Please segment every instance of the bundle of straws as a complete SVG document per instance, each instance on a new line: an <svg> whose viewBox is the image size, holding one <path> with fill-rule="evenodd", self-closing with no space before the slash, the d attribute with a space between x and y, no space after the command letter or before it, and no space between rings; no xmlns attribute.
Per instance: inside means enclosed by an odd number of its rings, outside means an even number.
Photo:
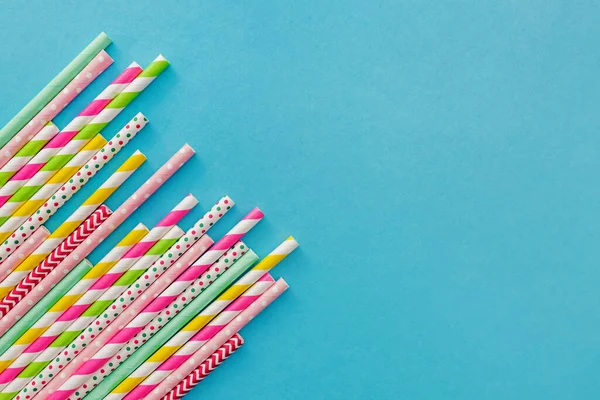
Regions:
<svg viewBox="0 0 600 400"><path fill-rule="evenodd" d="M119 241L95 266L85 258L191 158L195 152L187 143L114 211L103 204L147 159L138 149L51 234L43 224L139 133L149 121L139 112L109 140L101 135L102 130L167 68L169 63L161 54L144 69L134 62L123 71L61 131L52 121L65 107L114 62L104 49L112 42L104 32L95 39L0 131L0 399L178 399L188 392L244 343L239 330L287 289L286 281L273 279L269 271L299 246L291 236L261 260L242 239L265 215L256 207L216 242L207 233L235 204L227 195L221 198L186 232L177 224L199 203L193 195L186 196L149 229L140 223Z"/></svg>

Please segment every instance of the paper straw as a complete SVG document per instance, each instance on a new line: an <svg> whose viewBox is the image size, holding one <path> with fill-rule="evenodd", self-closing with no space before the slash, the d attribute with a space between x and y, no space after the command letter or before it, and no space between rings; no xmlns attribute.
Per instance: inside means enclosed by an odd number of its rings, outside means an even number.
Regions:
<svg viewBox="0 0 600 400"><path fill-rule="evenodd" d="M104 322L105 329L93 322L84 332L62 350L63 354L59 361L55 358L39 375L26 386L29 392L20 391L26 393L31 393L40 390L39 395L44 398L54 391L58 389L75 370L79 364L79 360L85 360L94 355L97 350L113 337L117 330L111 327L123 327L137 315L133 311L117 313L118 317L113 320L114 314L106 313L95 320ZM132 290L132 296L138 296L130 307L131 310L138 310L144 308L136 306L139 302L150 301L163 290L164 286L158 286L160 279L145 291L141 297L138 292ZM212 239L206 234L184 254L191 252L199 256L212 244ZM126 296L122 296L117 301L130 298ZM71 357L75 357L69 362L64 362ZM138 287L136 282L131 288ZM58 371L64 371L58 376ZM138 291L144 286L139 286Z"/></svg>
<svg viewBox="0 0 600 400"><path fill-rule="evenodd" d="M31 392L35 389L41 390L42 398L57 390L76 369L80 360L85 361L94 355L98 349L106 344L118 330L130 323L137 314L135 310L142 310L185 270L193 261L201 256L214 242L206 233L235 203L227 195L218 202L167 252L154 265L159 267L157 274L162 274L157 280L153 274L142 275L135 283L131 285L132 293L123 295L112 304L117 305L125 305L133 312L107 313L99 316L91 323L87 329L64 349L64 356L68 358L75 357L72 361L65 366L63 362L54 360L39 374L40 378L30 382L26 388ZM62 369L65 375L55 376L54 372ZM118 329L112 329L113 325ZM94 345L90 345L93 339Z"/></svg>
<svg viewBox="0 0 600 400"><path fill-rule="evenodd" d="M7 350L43 315L79 281L91 268L91 263L84 259L71 273L66 276L63 275L63 279L55 286L51 289L47 295L36 304L23 316L18 316L13 324L0 339L0 354L4 355Z"/></svg>
<svg viewBox="0 0 600 400"><path fill-rule="evenodd" d="M107 377L93 390L88 395L88 400L98 400L105 399L108 394L134 370L136 369L180 330L196 315L206 307L249 268L256 262L258 258L255 253L250 250L245 254L227 270L211 285L178 314L162 329L161 329L140 348L126 360L111 374ZM60 392L66 389L70 389L69 385L69 381L63 385L62 390L52 395L50 398L54 398L54 395L60 396Z"/></svg>
<svg viewBox="0 0 600 400"><path fill-rule="evenodd" d="M0 170L0 187L6 184L11 177L13 176L37 154L46 144L58 134L59 129L55 124L50 121L28 142L21 140L18 142L23 142L24 146L10 159L6 163ZM19 136L15 136L15 138L19 138Z"/></svg>
<svg viewBox="0 0 600 400"><path fill-rule="evenodd" d="M174 370L185 362L203 345L244 309L276 282L268 273L257 282L249 288L243 296L237 298L247 285L234 284L176 334L124 380L107 398L114 399L141 399L147 395ZM142 393L142 397L136 397Z"/></svg>
<svg viewBox="0 0 600 400"><path fill-rule="evenodd" d="M136 152L96 191L52 233L48 240L31 255L21 263L14 273L13 283L21 277L25 275L37 265L45 258L70 234L95 210L119 187L137 170L146 159L143 154ZM41 214L35 214L34 219L37 217L37 222L28 222L30 227L37 225L41 218ZM57 200L52 201L52 207L60 206L62 204ZM86 183L81 176L78 180L78 184ZM0 283L0 295L2 292L2 288L7 285ZM77 190L77 187L72 185L71 190ZM18 241L11 238L13 244ZM48 207L48 203L45 203L44 207ZM60 195L54 195L55 198Z"/></svg>
<svg viewBox="0 0 600 400"><path fill-rule="evenodd" d="M115 298L123 294L129 286L133 282L143 273L185 233L174 224L178 222L198 203L193 196L189 195L172 210L137 244L126 253L112 269L90 288L86 295L75 306L62 316L58 320L50 330L50 334L44 336L40 342L44 346L38 346L34 349L39 355L28 369L27 376L34 376L46 366L63 348L83 331L89 321L102 312L110 305Z"/></svg>
<svg viewBox="0 0 600 400"><path fill-rule="evenodd" d="M3 218L11 215L24 201L28 199L61 168L89 141L97 135L130 103L159 75L167 68L168 62L160 55L157 60L153 61L139 76L120 93L92 120L83 127L80 131L71 141L68 146L66 146L44 165L27 183L11 196L9 200L0 208L0 225L4 222Z"/></svg>
<svg viewBox="0 0 600 400"><path fill-rule="evenodd" d="M71 340L79 335L84 328L78 329L73 326L73 321L89 308L102 312L110 303L106 304L101 301L94 303L94 300L103 294L120 293L127 289L127 285L119 285L119 281L126 279L128 273L141 274L146 270L141 268L137 270L131 269L127 270L132 264L121 263L128 260L123 256L119 263L112 268L110 272L105 275L92 286L83 298L68 312L62 315L52 327L29 348L33 351L26 350L22 356L23 360L20 364L16 362L0 376L0 383L11 382L0 395L0 399L13 397L28 383L53 360L58 356L62 357L61 351ZM178 226L173 226L151 249L132 266L138 268L137 264L144 261L145 257L151 258L156 255L155 259L167 250L170 245L185 233ZM70 357L64 357L63 363L70 361ZM111 282L115 282L120 275L121 279L111 286ZM101 311L98 306L104 307ZM143 244L143 240L137 245ZM133 249L127 253L131 253Z"/></svg>
<svg viewBox="0 0 600 400"><path fill-rule="evenodd" d="M0 150L0 168L4 167L8 161L50 121L51 121L76 97L103 72L113 63L113 60L103 49L70 83L25 126Z"/></svg>
<svg viewBox="0 0 600 400"><path fill-rule="evenodd" d="M14 234L0 248L0 262L13 252L28 236L32 232L45 222L91 179L100 170L134 138L140 130L144 128L148 122L143 113L139 113L82 167L75 173L73 178L61 186L57 185L63 175L59 173L48 182L39 192L0 227L0 238L4 238L8 232L17 232L20 234ZM141 152L137 151L87 200L83 203L88 208L92 205L98 205L106 201L111 194L147 159ZM54 190L49 202L43 202L37 199L42 196L44 197ZM24 217L29 214L35 217Z"/></svg>
<svg viewBox="0 0 600 400"><path fill-rule="evenodd" d="M0 189L0 210L2 215L6 215L12 209L16 209L15 205L5 205L8 200L18 193L18 197L24 197L31 189L20 191L26 184L39 185L46 178L50 178L62 162L68 162L69 156L85 145L87 136L81 140L75 139L82 129L99 114L109 102L125 89L142 70L137 64L134 63L126 69L51 141L16 174L11 178L9 182ZM54 158L64 150L66 154ZM49 170L41 171L47 164Z"/></svg>
<svg viewBox="0 0 600 400"><path fill-rule="evenodd" d="M141 187L127 200L96 230L91 234L89 238L70 254L65 259L58 267L61 271L70 271L80 260L84 258L92 251L111 233L122 223L177 171L195 153L189 145L185 145L169 160ZM34 291L28 294L6 317L7 322L14 321L14 316L23 315L30 307L29 303L34 304L47 292L48 288L57 283L60 278L56 275L50 273L41 283L42 288L39 287Z"/></svg>
<svg viewBox="0 0 600 400"><path fill-rule="evenodd" d="M189 287L187 292L179 298L165 303L164 297L157 297L125 327L118 327L118 332L88 361L74 374L72 382L76 380L81 382L80 395L88 393L97 383L111 372L168 322L234 264L249 250L245 244L240 241L224 254ZM170 310L164 311L168 304Z"/></svg>
<svg viewBox="0 0 600 400"><path fill-rule="evenodd" d="M108 207L102 205L93 213L72 233L20 282L0 301L0 317L4 317L11 310L41 282L52 271L105 221L109 218L111 211ZM71 270L63 269L67 273Z"/></svg>
<svg viewBox="0 0 600 400"><path fill-rule="evenodd" d="M0 282L7 276L44 241L49 237L50 233L43 225L35 230L28 240L24 241L22 246L19 247L18 251L11 254L0 266Z"/></svg>
<svg viewBox="0 0 600 400"><path fill-rule="evenodd" d="M143 400L158 400L171 391L183 377L188 375L194 370L197 363L202 362L216 349L217 349L225 343L261 312L284 292L289 288L284 279L279 279L271 288L257 299L234 319L223 329L218 333L207 343L198 350L192 357L196 363L185 363L172 373L155 389ZM41 400L46 397L40 397Z"/></svg>
<svg viewBox="0 0 600 400"><path fill-rule="evenodd" d="M177 384L168 394L164 396L162 400L176 400L182 398L200 383L213 371L220 365L244 344L244 341L241 335L236 334L220 347L209 357L203 362L189 375ZM17 398L17 400L22 400L22 398Z"/></svg>
<svg viewBox="0 0 600 400"><path fill-rule="evenodd" d="M64 89L66 85L76 77L85 67L97 55L112 42L105 33L101 33L73 60L39 93L14 117L0 131L0 147L3 146L23 128L41 110L56 96Z"/></svg>
<svg viewBox="0 0 600 400"><path fill-rule="evenodd" d="M129 400L143 398L149 393L171 372L189 359L191 355L210 339L254 300L268 289L275 280L267 273L299 246L294 238L290 237L229 288L216 300L189 323L182 334L174 337L162 348L160 352L154 355L119 386L122 390L119 395L129 393L125 398ZM200 331L189 340L192 331ZM154 328L150 324L150 329Z"/></svg>
<svg viewBox="0 0 600 400"><path fill-rule="evenodd" d="M19 281L38 265L70 234L100 205L96 204L93 206L82 206L75 211L60 227L56 229L44 243L29 257L22 262L9 278L0 284L0 297L4 297L11 287ZM90 158L98 152L99 148L106 144L106 140L99 135L93 141L88 144L89 149L82 152L84 158ZM4 237L10 236L10 232L6 232ZM25 215L21 220L27 218Z"/></svg>
<svg viewBox="0 0 600 400"><path fill-rule="evenodd" d="M4 388L10 382L10 386L5 388L4 393L15 392L14 396L36 374L26 381L22 375L27 375L23 370L27 367L27 371L42 349L63 331L70 311L80 305L93 290L94 285L105 276L109 270L114 267L124 254L141 240L149 231L143 224L139 224L126 236L93 268L62 298L19 339L18 344L23 347L23 351L20 355L15 351L9 352L13 358L19 356L10 367L0 374L0 387ZM7 394L0 394L0 398L6 398Z"/></svg>

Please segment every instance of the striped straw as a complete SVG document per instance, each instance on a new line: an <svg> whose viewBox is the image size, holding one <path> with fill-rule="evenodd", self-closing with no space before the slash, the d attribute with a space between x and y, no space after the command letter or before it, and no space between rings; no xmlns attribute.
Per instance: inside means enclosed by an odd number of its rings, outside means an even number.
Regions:
<svg viewBox="0 0 600 400"><path fill-rule="evenodd" d="M152 265L158 269L152 274L145 274L141 276L131 285L129 290L114 301L110 307L112 312L102 314L102 310L95 313L88 311L89 315L97 314L97 318L92 322L87 318L83 318L74 324L85 330L63 349L63 357L59 360L55 359L39 374L40 378L29 383L26 388L30 393L43 389L50 379L55 378L56 382L60 381L60 377L54 377L54 372L65 368L66 376L70 376L76 366L78 358L87 359L95 354L94 350L104 345L113 337L116 330L112 329L111 324L121 329L135 318L136 312L127 313L117 310L117 306L123 309L131 306L131 310L139 310L143 309L188 266L205 252L213 242L205 233L232 208L235 203L228 196L224 196L158 260ZM76 358L65 367L64 358ZM96 347L88 346L93 339L96 344L103 343Z"/></svg>
<svg viewBox="0 0 600 400"><path fill-rule="evenodd" d="M50 233L43 225L35 230L35 232L30 236L28 240L24 241L22 246L20 246L18 251L11 254L0 266L0 282L7 276L27 257L42 243L47 239Z"/></svg>
<svg viewBox="0 0 600 400"><path fill-rule="evenodd" d="M27 143L0 169L0 187L6 184L12 176L13 176L37 154L48 142L58 134L59 129L53 122L47 122L47 124Z"/></svg>
<svg viewBox="0 0 600 400"><path fill-rule="evenodd" d="M5 166L15 154L43 128L47 123L55 118L76 97L103 72L113 63L112 59L103 49L66 87L5 145L0 152L0 168Z"/></svg>
<svg viewBox="0 0 600 400"><path fill-rule="evenodd" d="M248 252L255 254L241 241L232 247L228 253L224 254L207 270L197 279L186 294L175 300L165 303L165 297L161 296L155 299L124 328L119 330L117 334L91 358L81 366L63 386L76 388L75 396L82 397L93 389L99 382L113 371L138 349L194 299L200 294ZM171 286L164 291L170 290ZM170 309L166 310L168 304ZM79 381L80 385L75 386Z"/></svg>
<svg viewBox="0 0 600 400"><path fill-rule="evenodd" d="M77 171L73 171L67 167L63 168L67 173L58 172L32 199L27 202L10 218L0 227L0 238L4 238L11 232L21 232L21 236L16 237L14 235L0 247L0 262L6 258L13 251L28 237L28 233L34 230L46 221L91 179L100 170L134 138L140 130L145 127L148 121L140 112L127 124L98 152ZM89 204L99 204L105 201L111 193L145 161L145 156L138 151L125 162L117 171L96 193L101 200L88 199ZM73 177L59 186L60 178L70 174L68 173L74 172ZM45 202L49 197L52 202ZM28 218L33 214L35 218Z"/></svg>
<svg viewBox="0 0 600 400"><path fill-rule="evenodd" d="M245 295L238 297L240 291L245 291L243 284L241 288L236 284L231 287L204 310L151 356L116 388L106 399L140 399L147 395L163 381L173 371L180 366L236 316L268 289L275 281L268 272L257 282L248 289ZM142 393L143 397L136 397Z"/></svg>
<svg viewBox="0 0 600 400"><path fill-rule="evenodd" d="M72 359L60 354L66 345L81 334L84 327L77 328L73 322L87 310L96 313L102 313L112 300L107 302L101 299L97 302L93 301L104 294L114 298L114 293L120 294L127 289L127 285L119 285L119 281L127 280L127 273L138 275L146 270L129 270L123 271L124 265L116 265L97 282L76 305L63 314L48 332L52 332L41 337L39 345L35 349L35 354L27 360L27 364L23 365L22 371L18 376L11 378L12 382L0 396L0 400L6 394L12 398L36 376L53 360L60 355L59 359L63 364L68 362ZM177 226L173 226L152 248L147 251L146 255L150 258L156 254L156 258L167 250L170 245L185 233ZM122 276L113 286L109 283L116 281L118 276ZM144 256L137 263L144 262Z"/></svg>
<svg viewBox="0 0 600 400"><path fill-rule="evenodd" d="M100 278L79 302L60 317L48 331L32 347L35 354L27 359L27 363L35 360L29 367L24 378L31 378L44 368L69 342L79 335L85 326L79 328L74 321L94 318L84 314L86 310L91 312L94 316L103 312L114 299L123 293L132 282L136 279L185 233L176 225L197 203L196 197L189 195L172 210L138 243L134 246L114 265L109 273ZM19 381L20 387L14 390L17 392L29 381L24 379ZM15 378L16 374L12 374L7 382ZM25 368L26 364L19 370L13 369L18 373ZM0 376L0 384L4 383Z"/></svg>
<svg viewBox="0 0 600 400"><path fill-rule="evenodd" d="M207 343L198 350L192 358L196 363L188 362L183 364L167 377L160 385L149 394L144 400L160 400L162 396L172 390L181 379L191 373L199 363L207 359L213 351L217 349L225 343L234 335L238 332L284 292L289 288L284 279L280 279L234 319L223 329L219 332ZM39 399L45 399L51 397L39 397Z"/></svg>
<svg viewBox="0 0 600 400"><path fill-rule="evenodd" d="M3 317L19 302L29 293L56 267L106 220L108 219L112 212L108 207L102 205L89 217L57 247L14 288L4 298L0 303L0 316ZM3 370L0 363L0 372Z"/></svg>
<svg viewBox="0 0 600 400"><path fill-rule="evenodd" d="M178 383L168 394L164 396L162 400L176 400L182 398L200 383L213 371L235 352L244 344L244 340L241 335L236 334L220 347L208 358L203 362L189 375ZM17 398L17 400L21 400L21 398Z"/></svg>
<svg viewBox="0 0 600 400"><path fill-rule="evenodd" d="M184 309L179 312L166 326L155 333L153 337L148 340L144 346L134 353L126 360L111 374L100 382L97 387L88 394L88 400L92 399L97 400L104 399L133 371L139 367L154 353L164 345L201 311L205 308L221 294L228 287L252 266L258 259L255 253L250 250L227 270L211 285L202 293L197 297ZM68 389L67 386L62 389Z"/></svg>
<svg viewBox="0 0 600 400"><path fill-rule="evenodd" d="M168 62L160 55L159 58L150 64L138 77L119 94L90 122L84 126L78 134L72 139L70 143L66 146L51 159L22 187L0 208L0 226L4 221L3 217L8 217L36 192L61 168L88 142L98 134L161 73L167 68Z"/></svg>
<svg viewBox="0 0 600 400"><path fill-rule="evenodd" d="M6 290L21 279L30 271L41 262L70 234L110 196L146 160L143 154L136 152L95 192L70 216L53 232L47 240L16 268L11 277L9 282L5 283L6 280L0 283L0 296L6 294Z"/></svg>
<svg viewBox="0 0 600 400"><path fill-rule="evenodd" d="M174 370L187 360L202 346L275 282L268 272L298 247L298 243L290 237L279 246L219 297L188 324L182 331L186 331L185 335L177 335L134 372L119 386L121 390L118 395L127 395L125 400L141 399L151 392L156 386ZM188 334L195 330L199 332L190 340ZM246 295L240 297L245 291ZM135 386L142 382L141 386Z"/></svg>
<svg viewBox="0 0 600 400"><path fill-rule="evenodd" d="M10 367L0 374L0 388L5 388L10 382L10 388L6 388L5 392L9 393L13 391L18 392L29 380L15 379L36 357L40 352L44 345L50 342L60 333L61 321L66 312L81 301L82 297L86 297L91 287L106 274L109 269L116 264L123 254L141 240L148 230L143 224L139 224L126 236L97 264L63 297L41 318L27 331L20 338L13 346L14 350L7 351L14 360ZM7 398L7 394L0 394L0 399ZM18 350L22 348L22 355ZM20 383L21 387L16 388Z"/></svg>
<svg viewBox="0 0 600 400"><path fill-rule="evenodd" d="M76 267L80 260L86 257L107 237L116 229L146 201L196 153L189 145L185 145L174 155L141 186L95 231L89 237L64 259L60 265L60 271L69 271ZM45 277L36 290L30 293L14 307L12 311L2 319L1 323L7 322L16 321L19 316L29 311L31 304L37 303L48 291L50 287L57 284L60 280L60 275L51 274Z"/></svg>
<svg viewBox="0 0 600 400"><path fill-rule="evenodd" d="M12 178L5 186L0 189L0 206L2 206L21 188L31 179L58 153L64 148L68 148L72 146L78 147L78 141L74 145L70 144L72 139L90 122L96 117L105 106L127 87L143 70L135 62L123 72L101 93L72 121L34 157L16 174Z"/></svg>

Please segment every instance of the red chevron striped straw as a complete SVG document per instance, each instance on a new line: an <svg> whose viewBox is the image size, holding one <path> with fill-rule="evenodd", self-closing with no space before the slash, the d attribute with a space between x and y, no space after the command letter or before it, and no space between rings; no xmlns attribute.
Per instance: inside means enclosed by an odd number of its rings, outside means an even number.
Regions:
<svg viewBox="0 0 600 400"><path fill-rule="evenodd" d="M82 260L86 257L107 237L130 216L196 153L187 143L173 156L132 195L78 247L61 262L58 268L62 271L69 272ZM19 316L23 315L56 284L62 277L58 274L50 274L41 281L42 288L31 292L10 311L5 317L11 324L15 322ZM1 322L4 323L4 317Z"/></svg>
<svg viewBox="0 0 600 400"><path fill-rule="evenodd" d="M225 343L276 299L289 287L283 278L279 280L227 325L192 356L194 363L190 362L186 362L174 371L155 388L144 400L160 400L174 388L181 381L181 377L188 376L216 350Z"/></svg>
<svg viewBox="0 0 600 400"><path fill-rule="evenodd" d="M108 219L112 212L107 206L102 205L88 218L35 268L0 302L0 317L4 317L11 310L47 276L70 254L104 222ZM63 270L64 275L54 274L59 277L66 275L70 270Z"/></svg>
<svg viewBox="0 0 600 400"><path fill-rule="evenodd" d="M176 400L182 398L207 377L212 372L244 344L244 340L241 335L236 334L231 338L189 375L180 382L168 394L164 396L162 400Z"/></svg>

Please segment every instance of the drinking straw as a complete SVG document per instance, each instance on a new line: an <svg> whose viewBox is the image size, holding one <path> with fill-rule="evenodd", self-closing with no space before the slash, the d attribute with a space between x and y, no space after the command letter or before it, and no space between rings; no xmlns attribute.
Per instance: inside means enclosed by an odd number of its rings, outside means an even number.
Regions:
<svg viewBox="0 0 600 400"><path fill-rule="evenodd" d="M60 112L92 82L113 63L113 60L103 49L69 84L26 125L4 146L0 150L0 168L4 167L8 161L50 121L54 119Z"/></svg>
<svg viewBox="0 0 600 400"><path fill-rule="evenodd" d="M220 347L209 357L205 360L193 371L185 378L178 383L169 393L162 398L162 400L176 400L182 398L193 389L209 375L213 371L220 365L244 344L244 340L241 335L236 334ZM17 400L21 400L21 398L17 398Z"/></svg>
<svg viewBox="0 0 600 400"><path fill-rule="evenodd" d="M156 354L151 358L120 385L124 388L136 388L128 391L127 400L143 398L163 380L172 371L183 363L198 349L211 338L256 298L270 287L274 280L268 272L298 247L298 243L290 236L258 264L227 290L216 300L189 323L188 328L184 328L185 334L174 336L162 349L160 354ZM189 339L189 332L199 330L195 336ZM203 325L207 325L200 330L196 328ZM136 387L139 382L143 383Z"/></svg>
<svg viewBox="0 0 600 400"><path fill-rule="evenodd" d="M157 60L153 61L140 75L119 94L92 120L83 127L70 143L66 146L44 165L37 174L30 179L27 183L16 192L12 196L0 209L0 226L3 222L2 217L10 216L22 203L38 191L42 185L46 182L61 168L90 140L98 134L130 103L159 75L167 68L168 62L160 55Z"/></svg>
<svg viewBox="0 0 600 400"><path fill-rule="evenodd" d="M36 113L43 109L61 90L81 72L84 68L99 52L107 47L111 43L110 39L103 31L74 59L39 93L0 130L0 147L4 146L16 133L32 120Z"/></svg>
<svg viewBox="0 0 600 400"><path fill-rule="evenodd" d="M13 176L25 165L52 139L59 133L59 128L49 120L42 128L30 141L19 140L19 142L23 144L22 148L10 159L8 159L4 166L0 170L0 187L6 184L11 177ZM20 138L20 136L15 136L15 138Z"/></svg>
<svg viewBox="0 0 600 400"><path fill-rule="evenodd" d="M54 138L47 144L43 150L34 157L0 189L0 206L4 206L7 201L32 179L36 179L30 183L41 181L45 177L51 177L55 167L62 161L68 161L68 156L54 159L55 155L64 149L68 152L75 149L79 149L86 141L75 140L76 135L103 110L105 106L127 87L142 70L138 64L134 63L124 71ZM49 163L51 171L39 171ZM9 205L7 209L16 208ZM18 195L23 197L23 191ZM6 214L6 209L2 212Z"/></svg>
<svg viewBox="0 0 600 400"><path fill-rule="evenodd" d="M19 247L18 251L11 254L0 266L0 282L7 276L27 257L51 234L43 225L35 230L35 232L30 236L28 240L24 241L22 246Z"/></svg>
<svg viewBox="0 0 600 400"><path fill-rule="evenodd" d="M17 214L21 222L27 218L55 192L56 188L60 187L64 182L54 185L49 182L48 185L41 185L39 189L45 189L45 191L39 191L34 194L34 199L28 202L24 200L18 206L16 202L10 202L5 205L5 210L11 209L5 214L0 213L0 227L9 220L11 215ZM88 143L62 168L56 172L66 181L70 178L75 171L80 168L92 158L101 148L107 144L106 139L101 135L97 135ZM7 233L2 236L6 239L11 233ZM37 197L46 193L47 197ZM16 208L11 208L14 204Z"/></svg>
<svg viewBox="0 0 600 400"><path fill-rule="evenodd" d="M59 267L60 270L65 270L70 271L79 261L85 257L92 251L111 233L122 223L177 171L194 154L194 150L190 146L186 144L170 159L143 185L131 196L96 230L91 234L89 238L63 260ZM29 303L34 304L44 295L51 286L56 284L60 278L56 275L50 274L40 283L42 287L28 294L7 316L8 321L14 320L14 316L22 315L31 308Z"/></svg>
<svg viewBox="0 0 600 400"><path fill-rule="evenodd" d="M3 246L0 246L0 262L13 252L28 236L32 232L45 222L92 178L100 170L134 138L140 130L144 128L148 122L143 113L139 113L122 129L90 160L74 174L75 179L71 179L60 187L55 183L54 178L31 200L0 227L0 238L4 238L7 232L20 232L19 235L12 234L10 241L5 241ZM96 191L94 196L88 198L84 204L88 206L102 204L146 159L142 152L137 151ZM55 188L57 188L51 197L51 201L40 204L38 210L34 211L38 195L45 195ZM26 214L34 215L34 218L24 218ZM59 173L56 177L63 174Z"/></svg>
<svg viewBox="0 0 600 400"><path fill-rule="evenodd" d="M85 382L87 376L92 375L88 372L91 368L85 365L94 365L98 369L103 365L127 357L128 348L123 349L125 343L137 336L143 342L145 337L154 334L152 330L145 328L149 321L157 321L156 325L171 319L174 314L192 300L196 292L201 292L207 284L212 283L211 276L219 273L220 265L215 265L215 271L208 269L233 246L253 227L265 216L260 209L256 208L251 211L222 238L191 266L187 269L158 297L149 305L126 328L122 330L109 341L107 345L78 370L87 372L81 376L77 376L78 373L73 374L73 381L77 380L80 384ZM231 255L235 256L236 252L244 250L246 246L240 243L239 248L234 247L231 251ZM189 286L190 291L177 300L177 297ZM133 343L129 348L137 348L137 344ZM230 261L225 257L223 263L226 264ZM174 304L168 305L176 300ZM202 274L208 270L206 274Z"/></svg>
<svg viewBox="0 0 600 400"><path fill-rule="evenodd" d="M39 355L26 371L27 377L33 377L39 372L71 341L81 333L85 326L79 327L76 322L83 315L82 319L91 318L85 313L89 310L94 315L103 312L115 298L124 293L129 285L142 274L172 245L185 233L175 225L198 203L193 195L189 195L172 210L137 244L126 253L112 269L90 288L86 296L59 318L53 327L48 330L52 333L40 338L40 345L34 349ZM22 386L15 390L20 390L28 381L21 380Z"/></svg>
<svg viewBox="0 0 600 400"><path fill-rule="evenodd" d="M173 371L184 363L200 348L229 322L270 287L274 284L275 280L267 273L241 296L239 292L248 286L235 284L227 290L216 300L191 321L128 377L108 396L112 399L120 398L131 399L140 399L145 397ZM143 397L136 397L142 393Z"/></svg>
<svg viewBox="0 0 600 400"><path fill-rule="evenodd" d="M201 293L248 251L247 245L240 241L224 254L207 270L197 279L185 294L171 302L170 299L165 302L165 296L157 297L124 328L118 328L118 332L88 361L82 365L74 377L82 370L88 373L76 378L84 382L81 386L80 394L87 394L99 381L109 374L152 336ZM169 305L169 310L163 311ZM93 374L89 371L97 371Z"/></svg>
<svg viewBox="0 0 600 400"><path fill-rule="evenodd" d="M245 254L227 270L211 285L168 323L164 328L160 330L139 349L126 360L111 374L107 377L93 390L88 395L88 400L98 400L105 399L108 394L134 370L138 368L149 356L153 354L181 329L196 315L207 306L259 259L253 251L250 250ZM63 389L69 389L68 382L63 385ZM58 391L54 393L60 395Z"/></svg>
<svg viewBox="0 0 600 400"><path fill-rule="evenodd" d="M159 400L165 394L171 391L183 377L191 373L199 362L203 362L216 349L217 349L229 340L232 336L236 334L247 324L283 293L287 290L289 286L284 279L280 279L234 319L223 329L218 333L195 353L192 357L197 363L185 363L163 380L160 385L149 394L144 400ZM41 400L47 397L40 397Z"/></svg>
<svg viewBox="0 0 600 400"><path fill-rule="evenodd" d="M121 186L124 182L146 159L143 154L136 152L133 156L128 159L121 167L72 214L63 223L47 240L26 259L22 262L13 274L12 282L16 282L30 271L52 252L62 241L67 236L75 230L82 222L86 218L104 202L117 188ZM6 285L0 282L0 290ZM61 204L55 201L52 205L56 206ZM33 217L38 217L38 223L40 214L37 214ZM80 178L78 184L82 183Z"/></svg>
<svg viewBox="0 0 600 400"><path fill-rule="evenodd" d="M108 219L112 212L106 205L102 205L89 217L57 247L15 287L0 302L0 317L4 317L48 275L56 267L102 224L102 223ZM34 300L27 300L28 305L32 305ZM71 270L63 269L67 273Z"/></svg>
<svg viewBox="0 0 600 400"><path fill-rule="evenodd" d="M205 252L215 242L208 236L201 232L213 226L214 222L204 223L202 221L210 220L208 216L221 217L234 202L227 197L222 199L173 246L154 264L160 267L157 273L163 273L155 282L153 273L142 275L132 286L132 294L123 295L113 303L115 307L119 304L125 304L132 312L109 313L103 314L99 312L98 318L90 324L88 318L78 324L83 327L90 326L62 350L65 358L73 357L72 361L66 365L63 361L52 360L50 364L38 375L39 379L33 380L26 386L30 393L39 390L43 398L60 387L75 370L79 364L79 360L86 360L93 356L98 349L106 344L114 335L117 331L125 326L137 315L135 310L142 310L156 297L188 266ZM54 373L61 370L65 373L58 376ZM196 242L189 247L188 242ZM93 340L94 346L89 345Z"/></svg>
<svg viewBox="0 0 600 400"><path fill-rule="evenodd" d="M9 383L9 387L5 388L4 392L18 391L28 382L21 378L22 371L37 357L44 345L49 343L67 327L65 319L71 309L76 308L89 294L93 288L118 261L124 254L141 240L149 231L143 224L139 224L127 235L97 264L62 298L19 339L18 343L23 349L22 353L8 350L13 358L19 357L12 363L10 367L0 374L0 387L4 388ZM7 394L0 394L0 398L6 398Z"/></svg>
<svg viewBox="0 0 600 400"><path fill-rule="evenodd" d="M0 354L4 355L9 348L43 315L61 298L88 272L91 267L91 263L85 259L72 271L66 276L63 275L64 278L55 286L50 291L41 301L36 304L23 316L19 316L6 332L0 339Z"/></svg>
<svg viewBox="0 0 600 400"><path fill-rule="evenodd" d="M0 399L12 398L47 365L61 353L62 348L81 333L81 329L76 331L72 326L74 320L90 307L107 306L102 301L94 303L94 301L104 293L116 292L120 294L128 287L116 284L110 285L116 281L118 277L127 278L127 274L132 272L143 273L144 269L136 271L126 269L132 266L136 268L138 263L133 264L121 261L127 261L124 256L111 270L97 281L77 304L65 313L33 344L22 355L24 361L15 367L15 363L0 376L0 384L10 383L0 395ZM157 254L156 258L167 250L170 245L185 233L178 226L174 226L146 252L149 258ZM64 362L69 362L71 358L65 357ZM138 262L143 262L145 257L141 257ZM143 241L137 245L144 245ZM135 249L131 249L128 253L130 253Z"/></svg>

